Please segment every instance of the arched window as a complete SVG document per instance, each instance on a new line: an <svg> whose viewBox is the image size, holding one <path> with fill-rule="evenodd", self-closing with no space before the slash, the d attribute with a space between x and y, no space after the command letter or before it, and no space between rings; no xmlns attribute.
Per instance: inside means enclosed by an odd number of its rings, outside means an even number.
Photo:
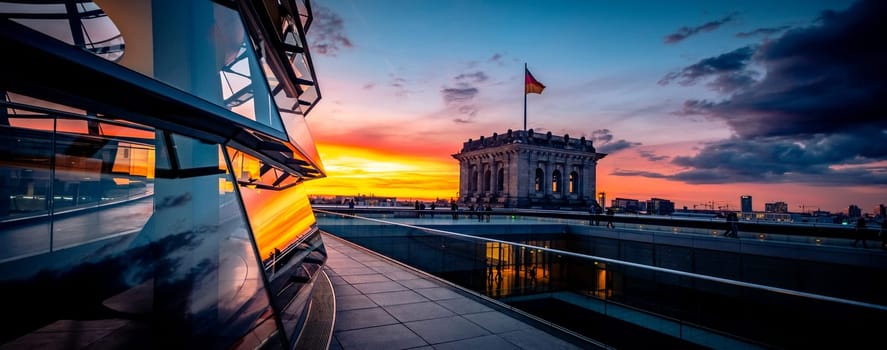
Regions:
<svg viewBox="0 0 887 350"><path fill-rule="evenodd" d="M478 179L478 171L475 169L473 169L470 175L469 180L470 191L477 191Z"/></svg>
<svg viewBox="0 0 887 350"><path fill-rule="evenodd" d="M504 168L499 168L498 172L497 173L497 191L504 191L504 177L505 179L504 172Z"/></svg>
<svg viewBox="0 0 887 350"><path fill-rule="evenodd" d="M555 170L552 174L552 193L559 193L561 190L561 173L559 170Z"/></svg>
<svg viewBox="0 0 887 350"><path fill-rule="evenodd" d="M544 172L541 168L537 168L535 177L534 188L536 192L540 192L543 190Z"/></svg>
<svg viewBox="0 0 887 350"><path fill-rule="evenodd" d="M487 169L484 174L483 187L482 191L490 191L491 187L491 170Z"/></svg>
<svg viewBox="0 0 887 350"><path fill-rule="evenodd" d="M578 193L579 189L579 177L578 172L574 171L570 173L569 178L569 193L574 194Z"/></svg>

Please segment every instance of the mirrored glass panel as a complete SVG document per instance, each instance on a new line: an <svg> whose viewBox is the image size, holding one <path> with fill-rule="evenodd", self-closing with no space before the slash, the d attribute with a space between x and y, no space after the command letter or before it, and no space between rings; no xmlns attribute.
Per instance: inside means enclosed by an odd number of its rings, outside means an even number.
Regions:
<svg viewBox="0 0 887 350"><path fill-rule="evenodd" d="M129 123L120 123L88 117L58 116L55 120L58 127L54 137L55 163L53 179L53 249L60 249L138 231L147 221L153 209L155 141L154 143L154 129ZM112 132L106 134L105 128Z"/></svg>
<svg viewBox="0 0 887 350"><path fill-rule="evenodd" d="M305 321L304 314L305 309L309 304L310 292L316 275L327 258L316 224L316 220L303 186L276 187L275 184L281 184L291 180L295 177L262 160L235 148L228 146L228 152L241 197L247 213L250 225L270 286L273 302L277 305L284 328L291 341L295 341L301 324Z"/></svg>
<svg viewBox="0 0 887 350"><path fill-rule="evenodd" d="M0 345L18 349L44 343L48 336L61 344L100 343L109 348L228 348L235 343L252 349L268 341L282 343L265 288L263 272L222 146L123 121L71 113L74 109L56 110L36 99L27 99L31 106L6 99L0 125L0 189L5 200L0 208L0 306L12 323L0 330ZM14 95L14 101L27 100Z"/></svg>
<svg viewBox="0 0 887 350"><path fill-rule="evenodd" d="M0 261L45 252L51 249L50 227L51 187L52 143L46 141L51 138L53 127L53 118L45 114L11 107L7 101L3 101L3 113L0 117L0 228Z"/></svg>
<svg viewBox="0 0 887 350"><path fill-rule="evenodd" d="M285 173L253 156L229 147L228 150L243 199L260 254L267 267L272 265L273 256L294 249L298 241L317 228L314 215L304 189L298 186L290 187L282 190L274 189L274 184L278 182L283 183L295 177Z"/></svg>
<svg viewBox="0 0 887 350"><path fill-rule="evenodd" d="M125 46L123 38L119 30L109 17L94 3L89 1L77 2L43 2L25 3L18 1L2 1L0 5L0 15L71 45L76 46L110 61L118 61L122 58Z"/></svg>

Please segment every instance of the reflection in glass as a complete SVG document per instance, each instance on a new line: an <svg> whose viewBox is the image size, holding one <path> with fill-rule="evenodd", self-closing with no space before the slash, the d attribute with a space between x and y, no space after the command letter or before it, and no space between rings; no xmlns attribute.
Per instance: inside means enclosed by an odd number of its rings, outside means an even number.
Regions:
<svg viewBox="0 0 887 350"><path fill-rule="evenodd" d="M46 138L50 133L17 128L6 125L0 125L0 224L3 228L0 232L0 262L18 256L25 256L50 250L50 244L49 195L51 173L50 169L52 151L50 143L46 142Z"/></svg>
<svg viewBox="0 0 887 350"><path fill-rule="evenodd" d="M317 230L315 217L304 189L300 186L292 186L298 178L265 161L232 147L228 147L228 152L241 197L245 208L256 245L269 281L274 303L280 312L279 316L291 343L296 340L298 330L305 321L305 308L309 305L310 291L313 286L313 278L319 271L326 258L321 238Z"/></svg>
<svg viewBox="0 0 887 350"><path fill-rule="evenodd" d="M315 218L304 189L298 186L291 187L281 190L274 189L289 181L293 181L297 178L255 157L232 148L228 148L235 174L240 185L240 192L246 208L260 254L268 266L275 251L285 253L309 233L316 229Z"/></svg>
<svg viewBox="0 0 887 350"><path fill-rule="evenodd" d="M56 216L53 225L53 249L60 249L114 236L136 232L146 223L152 212L152 202L150 197L154 191L154 131L142 126L84 117L80 118L66 117L55 117L57 126L82 124L83 128L58 129L54 136L55 164L53 182L53 212ZM112 136L105 133L106 128L114 131Z"/></svg>
<svg viewBox="0 0 887 350"><path fill-rule="evenodd" d="M485 272L486 277L485 290L486 294L495 297L502 297L538 293L549 289L551 273L554 264L549 254L539 250L525 248L499 242L485 242L486 257ZM547 248L551 246L551 240L533 240L520 243Z"/></svg>
<svg viewBox="0 0 887 350"><path fill-rule="evenodd" d="M89 1L62 3L24 3L16 1L0 3L0 15L73 46L81 48L98 56L110 61L118 61L124 54L124 41L118 29L108 16L94 3Z"/></svg>
<svg viewBox="0 0 887 350"><path fill-rule="evenodd" d="M103 344L117 348L180 346L183 339L191 339L195 348L216 348L251 339L279 339L258 259L249 232L221 147L178 135L168 138L175 143L158 142L166 133L130 123L39 109L18 105L7 119L32 126L28 128L0 125L0 188L3 194L0 241L0 306L16 324L0 329L0 344L32 343L51 330L58 341L67 342L83 337L82 330L99 326L112 332L102 338ZM157 149L163 155L174 149L176 177L156 178ZM34 125L63 125L84 127L42 130ZM192 171L207 165L214 170L210 174Z"/></svg>

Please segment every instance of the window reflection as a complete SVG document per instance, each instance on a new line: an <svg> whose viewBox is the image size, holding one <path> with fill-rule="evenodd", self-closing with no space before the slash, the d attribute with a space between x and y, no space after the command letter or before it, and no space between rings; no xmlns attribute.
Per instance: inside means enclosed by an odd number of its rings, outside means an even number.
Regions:
<svg viewBox="0 0 887 350"><path fill-rule="evenodd" d="M2 136L2 158L0 166L0 220L5 228L0 238L0 260L67 248L136 231L144 225L150 215L154 172L154 129L135 124L90 116L79 110L20 95L8 94L3 104L6 111Z"/></svg>
<svg viewBox="0 0 887 350"><path fill-rule="evenodd" d="M48 215L50 207L48 197L51 175L51 164L52 150L45 138L48 134L37 131L17 128L6 125L0 125L0 224L3 228L0 237L0 261L20 256L25 256L48 251L50 247L50 221Z"/></svg>
<svg viewBox="0 0 887 350"><path fill-rule="evenodd" d="M52 188L53 214L67 214L55 218L53 226L53 249L65 248L109 237L139 231L152 213L152 202L150 197L154 192L154 157L155 152L154 133L149 128L125 124L120 124L88 117L76 118L67 116L55 118L57 129L54 136L55 164ZM116 136L105 135L104 126L114 125Z"/></svg>
<svg viewBox="0 0 887 350"><path fill-rule="evenodd" d="M69 44L83 49L109 61L118 61L124 55L124 41L118 29L108 16L94 3L89 1L62 3L24 3L16 1L0 3L0 14L5 17Z"/></svg>
<svg viewBox="0 0 887 350"><path fill-rule="evenodd" d="M298 241L317 228L315 218L306 194L300 186L284 187L297 181L296 177L251 155L230 147L228 151L231 158L232 165L249 218L260 254L267 267L271 267L276 253L285 254L294 248Z"/></svg>
<svg viewBox="0 0 887 350"><path fill-rule="evenodd" d="M280 318L285 331L292 342L297 338L296 333L303 321L304 308L309 304L308 300L312 277L318 273L326 257L322 241L317 231L316 220L306 193L301 186L292 186L298 180L296 176L285 172L275 166L233 147L227 147L234 176L239 186L239 192L245 208L256 245L270 283L271 294L275 296L272 300L280 311Z"/></svg>
<svg viewBox="0 0 887 350"><path fill-rule="evenodd" d="M485 270L486 280L485 287L487 295L498 297L537 293L550 288L551 278L554 263L551 255L540 250L532 249L499 242L485 242L486 262ZM550 240L531 240L520 243L548 248L553 244Z"/></svg>

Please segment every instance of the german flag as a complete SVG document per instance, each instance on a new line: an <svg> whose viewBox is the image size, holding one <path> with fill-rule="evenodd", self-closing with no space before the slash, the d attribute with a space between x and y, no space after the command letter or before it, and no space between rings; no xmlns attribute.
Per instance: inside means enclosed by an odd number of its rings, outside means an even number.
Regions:
<svg viewBox="0 0 887 350"><path fill-rule="evenodd" d="M525 68L525 94L534 93L541 94L545 87L544 85L535 79L528 69Z"/></svg>

